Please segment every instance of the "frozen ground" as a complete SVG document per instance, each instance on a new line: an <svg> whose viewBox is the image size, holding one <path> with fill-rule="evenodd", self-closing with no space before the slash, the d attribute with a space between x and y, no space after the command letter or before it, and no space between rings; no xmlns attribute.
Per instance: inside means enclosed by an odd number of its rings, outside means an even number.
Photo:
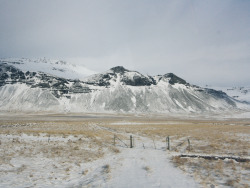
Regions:
<svg viewBox="0 0 250 188"><path fill-rule="evenodd" d="M0 118L0 187L122 187L241 187L249 187L250 162L240 163L230 159L213 161L204 159L190 158L180 158L179 154L197 154L217 156L235 156L249 159L250 151L249 138L250 132L249 128L250 124L249 119L223 120L199 120L157 117L120 115L116 117L110 114L98 116L101 118L94 118L91 114L68 117L65 115L55 115L19 117L8 119L8 115ZM167 149L166 136L170 135L171 147L169 152ZM130 143L129 136L133 135L133 148L129 148ZM191 148L188 147L188 138L191 142ZM114 147L114 135L116 136Z"/></svg>
<svg viewBox="0 0 250 188"><path fill-rule="evenodd" d="M104 156L95 156L96 151L101 150L95 146L82 147L81 145L92 141L87 139L85 141L79 136L70 136L66 137L50 136L43 134L35 136L23 134L19 135L1 134L1 148L0 183L0 187L92 187L148 187L198 187L198 185L193 179L176 168L170 161L170 155L165 151L164 146L161 150L152 148L152 141L147 138L144 138L145 145L150 147L145 149L143 147L129 148L121 146L114 152L106 151ZM72 155L67 155L69 151Z"/></svg>
<svg viewBox="0 0 250 188"><path fill-rule="evenodd" d="M80 187L84 186L95 187L112 187L119 188L130 187L134 188L141 187L199 187L197 183L190 177L180 171L172 165L167 157L166 152L157 150L137 148L136 149L124 148L120 149L120 153L116 155L110 156L99 161L100 163L97 167L91 166L96 169L90 173L85 178L79 179L79 182L74 183L70 186L75 187Z"/></svg>
<svg viewBox="0 0 250 188"><path fill-rule="evenodd" d="M181 172L172 165L167 157L168 156L165 151L162 151L150 149L124 149L121 154L116 157L114 163L113 169L111 166L111 179L107 182L106 186L109 187L163 187L198 187L198 185L192 178Z"/></svg>

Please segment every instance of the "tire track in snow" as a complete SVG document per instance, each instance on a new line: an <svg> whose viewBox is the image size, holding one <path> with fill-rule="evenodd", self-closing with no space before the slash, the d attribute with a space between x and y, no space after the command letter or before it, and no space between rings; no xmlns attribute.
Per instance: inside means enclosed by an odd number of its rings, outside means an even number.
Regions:
<svg viewBox="0 0 250 188"><path fill-rule="evenodd" d="M141 149L136 148L130 149L125 148L117 159L118 163L111 165L111 177L110 181L106 182L104 187L114 187L118 188L131 187L129 188L138 187L195 187L199 187L197 183L190 177L189 177L179 170L172 165L167 157L166 151Z"/></svg>

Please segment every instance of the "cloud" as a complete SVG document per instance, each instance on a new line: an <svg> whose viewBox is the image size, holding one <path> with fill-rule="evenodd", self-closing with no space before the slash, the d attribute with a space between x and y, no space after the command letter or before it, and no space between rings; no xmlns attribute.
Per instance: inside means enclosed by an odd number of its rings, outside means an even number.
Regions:
<svg viewBox="0 0 250 188"><path fill-rule="evenodd" d="M104 71L113 66L119 65L153 75L173 72L191 82L201 84L247 84L250 77L246 71L249 67L250 61L249 53L250 49L250 14L249 10L250 2L242 0L237 1L223 0L219 1L215 0L162 1L140 0L136 1L110 0L105 1L95 0L56 0L52 1L46 0L41 1L25 0L21 1L17 0L0 0L0 23L1 27L0 34L0 57L41 57L65 59L84 65L97 71Z"/></svg>

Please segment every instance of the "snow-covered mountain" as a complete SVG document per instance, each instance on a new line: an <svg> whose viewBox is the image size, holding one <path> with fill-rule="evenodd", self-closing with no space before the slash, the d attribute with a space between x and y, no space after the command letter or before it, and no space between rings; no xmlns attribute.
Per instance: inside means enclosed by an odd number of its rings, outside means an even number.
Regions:
<svg viewBox="0 0 250 188"><path fill-rule="evenodd" d="M227 111L238 110L250 106L240 102L230 97L223 92L192 85L172 73L155 76L149 76L143 75L136 71L131 71L120 66L112 68L106 72L90 76L82 80L76 79L68 79L41 72L19 69L17 64L12 64L2 61L0 65L0 109L7 111L31 111L84 112L159 112L163 113L168 112L193 112L197 113Z"/></svg>
<svg viewBox="0 0 250 188"><path fill-rule="evenodd" d="M24 72L28 71L33 72L41 72L64 78L71 79L80 79L80 80L88 76L97 73L82 66L77 65L69 63L65 61L59 60L54 60L43 58L38 59L18 58L6 58L4 59L0 59L0 64L5 63L9 65L12 65L21 70Z"/></svg>
<svg viewBox="0 0 250 188"><path fill-rule="evenodd" d="M250 105L250 86L246 86L230 87L219 87L211 86L210 88L217 90L220 90L224 92L229 96L234 98L238 100L248 102Z"/></svg>

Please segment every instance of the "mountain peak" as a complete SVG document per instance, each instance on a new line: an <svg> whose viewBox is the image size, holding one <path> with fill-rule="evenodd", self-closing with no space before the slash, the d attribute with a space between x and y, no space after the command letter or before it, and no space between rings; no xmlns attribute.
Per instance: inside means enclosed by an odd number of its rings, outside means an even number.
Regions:
<svg viewBox="0 0 250 188"><path fill-rule="evenodd" d="M130 71L126 69L122 66L117 66L110 69L116 73L123 73L128 71Z"/></svg>
<svg viewBox="0 0 250 188"><path fill-rule="evenodd" d="M170 78L169 83L173 85L173 84L177 83L181 84L185 84L183 85L187 84L187 82L181 78L172 73L168 73L164 75L164 77L169 78Z"/></svg>

